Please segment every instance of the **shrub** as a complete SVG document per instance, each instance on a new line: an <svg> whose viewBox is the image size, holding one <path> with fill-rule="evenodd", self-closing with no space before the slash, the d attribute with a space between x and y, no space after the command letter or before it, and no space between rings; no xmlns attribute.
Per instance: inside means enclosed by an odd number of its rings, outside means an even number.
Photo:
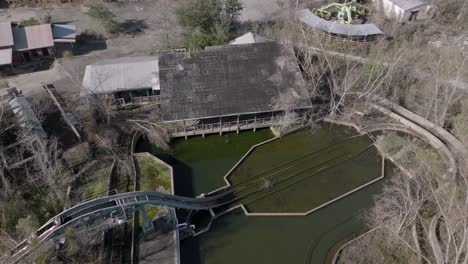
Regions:
<svg viewBox="0 0 468 264"><path fill-rule="evenodd" d="M42 18L42 22L48 24L50 24L52 20L52 16L50 15L46 15Z"/></svg>
<svg viewBox="0 0 468 264"><path fill-rule="evenodd" d="M186 2L178 6L176 13L178 23L187 30L184 35L186 48L195 49L200 49L212 45L221 45L227 43L230 37L230 32L234 29L234 25L242 9L242 4L237 0L197 0Z"/></svg>
<svg viewBox="0 0 468 264"><path fill-rule="evenodd" d="M73 52L71 50L65 50L63 53L63 57L66 58L74 57L72 56L74 55Z"/></svg>
<svg viewBox="0 0 468 264"><path fill-rule="evenodd" d="M87 30L85 30L77 36L77 39L82 40L101 40L105 38L100 34L93 31Z"/></svg>
<svg viewBox="0 0 468 264"><path fill-rule="evenodd" d="M114 20L115 16L107 7L102 4L91 4L87 13L90 16L100 21L103 25L107 33L111 34L115 34L119 32L120 30L120 25Z"/></svg>
<svg viewBox="0 0 468 264"><path fill-rule="evenodd" d="M39 21L35 18L31 18L29 19L20 21L20 26L26 27L29 26L40 25L40 21Z"/></svg>

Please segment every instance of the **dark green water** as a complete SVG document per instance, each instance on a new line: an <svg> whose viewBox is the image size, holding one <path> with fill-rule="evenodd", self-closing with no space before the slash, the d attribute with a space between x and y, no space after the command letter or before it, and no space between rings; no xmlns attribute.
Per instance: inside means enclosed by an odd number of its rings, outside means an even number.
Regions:
<svg viewBox="0 0 468 264"><path fill-rule="evenodd" d="M233 171L228 178L236 195L249 211L263 213L306 212L346 193L381 176L381 159L373 145L373 141L367 136L355 136L356 132L350 128L329 129L325 127L313 133L306 130L299 131L255 148Z"/></svg>
<svg viewBox="0 0 468 264"><path fill-rule="evenodd" d="M340 242L360 232L364 227L361 217L363 210L372 206L373 196L379 193L383 182L379 182L332 204L314 213L304 217L247 217L239 210L217 219L209 232L199 237L186 240L181 243L182 264L211 264L268 263L272 264L295 263L325 263L330 249ZM238 134L233 133L228 135L213 135L205 138L195 137L188 140L177 140L172 143L171 151L165 153L149 147L143 142L137 146L137 151L150 151L161 158L173 165L175 177L175 189L177 194L182 195L193 196L210 191L225 185L223 177L251 146L272 137L268 129L255 132L245 132ZM330 126L325 126L315 133L330 133ZM333 130L345 129L334 125Z"/></svg>

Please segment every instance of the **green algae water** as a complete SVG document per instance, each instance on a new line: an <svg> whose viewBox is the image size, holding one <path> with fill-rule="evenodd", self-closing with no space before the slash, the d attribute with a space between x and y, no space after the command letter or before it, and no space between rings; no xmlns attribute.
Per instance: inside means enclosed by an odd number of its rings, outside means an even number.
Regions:
<svg viewBox="0 0 468 264"><path fill-rule="evenodd" d="M327 263L330 259L330 249L337 247L337 243L343 242L362 231L364 227L362 215L365 210L372 206L373 196L379 193L382 185L381 181L346 197L307 216L285 216L259 217L245 216L241 210L237 210L215 220L209 232L201 236L184 240L181 244L182 264L255 263ZM194 196L211 191L225 185L223 177L251 147L272 137L268 129L255 132L230 133L222 136L212 135L205 138L195 137L188 140L175 140L171 145L171 150L166 152L151 148L143 143L137 145L137 151L150 151L173 166L174 170L176 195ZM354 133L351 129L340 126L332 126L326 124L311 135L306 133L301 136L315 138L317 146L340 141ZM378 158L374 150L364 153L370 161ZM285 160L294 151L290 145L291 149L284 152ZM368 170L363 177L376 177ZM352 174L363 172L356 166ZM357 160L361 167L368 167L364 162ZM265 151L265 159L273 152ZM387 176L393 168L387 167ZM282 149L277 149L275 153L280 153ZM340 172L347 172L342 167ZM343 182L336 182L337 186Z"/></svg>
<svg viewBox="0 0 468 264"><path fill-rule="evenodd" d="M343 127L338 129L320 129L312 133L306 130L302 130L272 141L257 147L246 156L239 165L235 167L228 177L235 194L246 207L249 212L262 213L305 213L361 186L381 176L382 161L373 145L373 141L366 135L356 135L352 129Z"/></svg>

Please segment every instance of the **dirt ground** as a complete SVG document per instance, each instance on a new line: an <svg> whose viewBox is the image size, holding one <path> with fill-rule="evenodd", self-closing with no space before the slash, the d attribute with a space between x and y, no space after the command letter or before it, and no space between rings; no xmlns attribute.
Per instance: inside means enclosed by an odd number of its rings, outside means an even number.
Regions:
<svg viewBox="0 0 468 264"><path fill-rule="evenodd" d="M141 0L137 2L109 4L110 10L116 15L116 19L121 25L125 32L114 36L107 36L106 40L101 43L89 42L76 44L74 50L75 56L68 58L59 58L50 70L18 75L4 79L0 87L0 94L4 92L3 86L14 86L21 90L29 97L44 92L41 83L50 83L55 84L59 92L65 93L65 97L72 97L79 96L79 91L86 66L101 60L129 56L156 55L161 50L181 47L180 42L181 30L177 24L175 16L175 8L178 0ZM99 34L106 35L101 25L86 14L86 8L81 6L65 5L60 7L48 8L21 7L12 9L0 9L0 22L11 21L19 21L33 17L39 19L51 15L53 23L64 22L71 23L77 26L78 34L85 31L95 32ZM287 14L291 3L295 4L295 0L242 0L244 9L240 18L243 21L261 21Z"/></svg>

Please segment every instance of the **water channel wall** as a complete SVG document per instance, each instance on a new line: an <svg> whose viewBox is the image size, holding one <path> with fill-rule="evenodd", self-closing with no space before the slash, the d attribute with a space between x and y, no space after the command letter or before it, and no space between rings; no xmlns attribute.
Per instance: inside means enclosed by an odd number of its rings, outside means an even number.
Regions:
<svg viewBox="0 0 468 264"><path fill-rule="evenodd" d="M246 207L242 204L232 207L225 211L219 214L214 216L214 220L215 219L230 212L239 208L243 210L246 216L305 216L310 214L341 199L354 193L360 190L381 180L385 178L385 159L382 155L382 163L381 175L373 180L355 188L354 189L310 210L306 212L292 213L253 213L248 211ZM213 194L222 190L229 188L231 184L228 178L237 167L253 152L256 148L269 143L273 141L281 138L281 136L277 136L273 138L252 146L224 177L226 185L213 191L207 194ZM285 136L295 132L303 128L299 128L291 131L282 136ZM211 224L211 222L206 230L201 231L195 235L201 234L208 230ZM359 129L356 130L359 132Z"/></svg>
<svg viewBox="0 0 468 264"><path fill-rule="evenodd" d="M132 138L131 147L130 153L131 153L132 164L134 179L134 191L139 191L139 179L135 161L134 157L136 144L142 136L140 132L136 132ZM136 235L137 222L136 219L138 212L134 209L133 215L132 232L131 255L131 263L132 263L139 258L138 254L138 250L136 250L135 243L138 243ZM153 155L149 153L142 153L138 154L150 157L155 161L160 164L168 168L170 173L171 183L171 194L175 195L174 182L174 175L172 166L171 166ZM175 248L174 246L175 255L174 253L175 259L173 263L180 264L181 255L180 254L180 238L179 230L176 228L174 231ZM178 221L175 210L172 207L171 211L174 217L175 221L175 226L178 227Z"/></svg>
<svg viewBox="0 0 468 264"><path fill-rule="evenodd" d="M435 149L439 151L448 163L449 167L448 171L453 178L457 172L457 160L463 164L461 165L467 165L468 161L463 157L466 157L468 153L463 143L454 136L444 129L403 107L381 97L375 96L376 103L371 105L371 107L407 126L408 130L399 130L421 138L431 145ZM373 229L347 242L338 249L333 259L333 264L336 264L343 249L357 240L376 230L377 229ZM381 130L394 130L394 124L377 124L381 126L374 126L374 131ZM356 124L349 122L343 121L329 120L339 124L351 126L360 130ZM362 130L369 132L365 127ZM410 174L406 169L403 172ZM394 162L397 166L399 164Z"/></svg>

